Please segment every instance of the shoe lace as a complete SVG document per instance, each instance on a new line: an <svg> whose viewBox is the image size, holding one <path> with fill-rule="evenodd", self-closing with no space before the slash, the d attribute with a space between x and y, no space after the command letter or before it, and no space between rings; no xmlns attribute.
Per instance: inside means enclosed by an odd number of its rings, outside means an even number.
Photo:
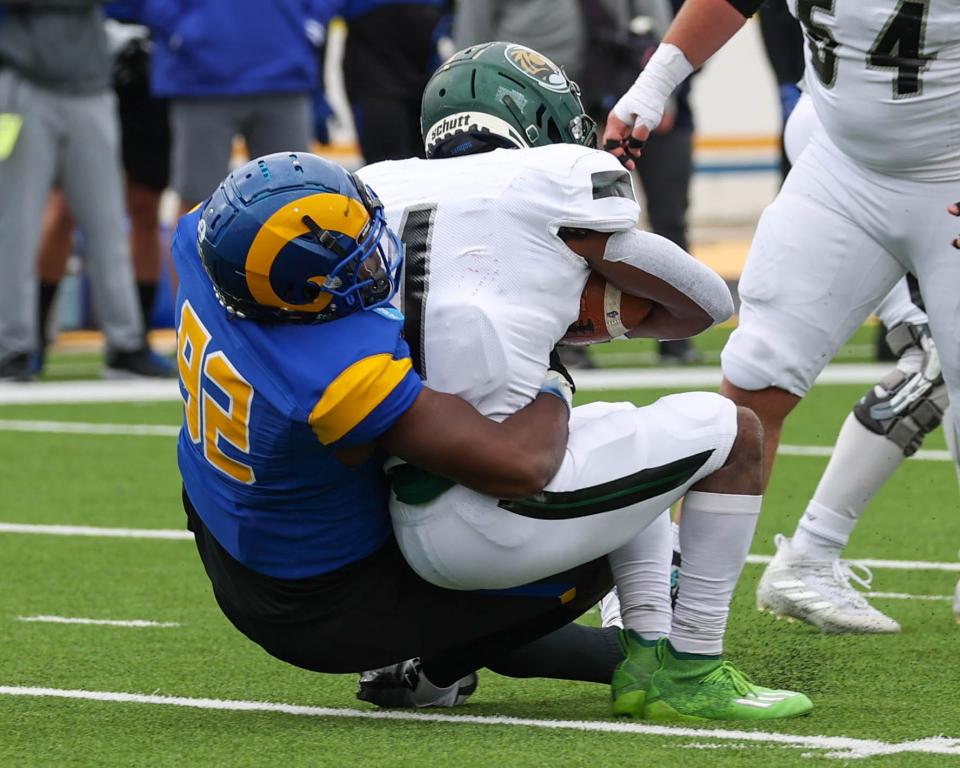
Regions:
<svg viewBox="0 0 960 768"><path fill-rule="evenodd" d="M702 679L701 684L708 683L727 683L731 684L739 695L746 695L752 693L755 686L749 677L732 663L728 661L722 661L718 667L717 667Z"/></svg>
<svg viewBox="0 0 960 768"><path fill-rule="evenodd" d="M848 593L847 598L858 605L867 604L865 598L850 583L851 581L858 585L866 591L871 589L873 577L871 569L863 563L856 561L846 561L838 559L832 562L833 577Z"/></svg>

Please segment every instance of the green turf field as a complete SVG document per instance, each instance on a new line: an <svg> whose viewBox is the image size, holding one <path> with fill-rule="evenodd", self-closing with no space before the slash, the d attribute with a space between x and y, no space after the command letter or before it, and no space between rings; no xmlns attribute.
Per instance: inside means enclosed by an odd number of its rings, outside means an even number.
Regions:
<svg viewBox="0 0 960 768"><path fill-rule="evenodd" d="M960 529L953 467L944 460L911 460L871 505L849 548L853 557L941 563L941 570L875 568L874 591L938 599L876 598L876 604L903 623L903 635L882 637L826 637L807 627L756 613L752 597L761 566L748 565L733 606L727 653L760 683L805 691L816 703L812 716L732 733L723 723L696 730L609 720L606 688L584 684L512 680L483 672L478 692L463 709L388 716L354 700L354 676L319 676L275 662L230 627L217 609L191 542L183 537L173 436L181 412L176 402L117 404L0 406L0 523L138 529L128 538L24 533L0 524L0 721L0 766L68 765L391 766L776 766L842 765L935 767L960 764L960 633L945 597L954 591ZM752 551L770 555L774 533L791 531L827 460L821 457L781 456ZM847 411L865 386L818 386L790 421L783 442L798 446L830 446ZM158 435L14 432L14 422L52 431L61 422L169 426ZM169 626L140 627L64 624L21 620L41 616L155 622ZM580 399L652 400L661 390L584 393ZM169 539L143 539L139 529L174 531ZM924 448L944 448L939 432Z"/></svg>

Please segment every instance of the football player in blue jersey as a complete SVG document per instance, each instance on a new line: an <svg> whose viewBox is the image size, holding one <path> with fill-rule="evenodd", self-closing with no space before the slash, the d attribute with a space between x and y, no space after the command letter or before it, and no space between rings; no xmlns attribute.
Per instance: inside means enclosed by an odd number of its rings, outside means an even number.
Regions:
<svg viewBox="0 0 960 768"><path fill-rule="evenodd" d="M475 670L483 666L519 676L541 675L606 682L620 655L614 634L569 624L610 588L607 561L597 560L524 589L495 592L455 592L436 587L417 577L400 554L391 530L383 463L387 453L485 493L516 499L540 490L560 465L566 441L572 387L558 371L548 371L539 397L500 424L484 418L462 399L425 389L411 363L401 315L387 304L395 292L404 253L376 195L352 174L316 156L282 153L252 161L229 175L209 199L180 221L172 250L181 282L177 302L178 361L185 416L177 450L188 522L220 608L238 629L278 659L318 672L354 672L421 657L411 703L452 704L471 690Z"/></svg>

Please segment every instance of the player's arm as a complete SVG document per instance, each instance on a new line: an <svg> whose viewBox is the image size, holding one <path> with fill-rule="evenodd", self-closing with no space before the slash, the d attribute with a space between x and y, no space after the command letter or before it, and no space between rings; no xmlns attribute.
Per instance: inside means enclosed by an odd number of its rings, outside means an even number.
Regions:
<svg viewBox="0 0 960 768"><path fill-rule="evenodd" d="M694 335L729 317L734 308L730 292L722 278L682 249L659 235L634 229L613 233L587 232L565 240L567 246L584 258L590 267L623 292L650 300L655 305L641 325L628 333L628 337L649 337L665 339L683 338Z"/></svg>
<svg viewBox="0 0 960 768"><path fill-rule="evenodd" d="M675 88L725 44L760 6L763 0L686 0L650 60L633 85L609 112L602 144L632 169L634 164L629 158L638 156L642 143L660 122L665 105Z"/></svg>
<svg viewBox="0 0 960 768"><path fill-rule="evenodd" d="M539 492L557 472L564 455L568 434L569 405L559 393L548 392L546 388L530 404L499 423L484 417L465 401L457 397L423 388L414 402L382 437L380 443L391 453L410 463L483 493L503 498L522 498ZM558 385L555 381L545 387Z"/></svg>

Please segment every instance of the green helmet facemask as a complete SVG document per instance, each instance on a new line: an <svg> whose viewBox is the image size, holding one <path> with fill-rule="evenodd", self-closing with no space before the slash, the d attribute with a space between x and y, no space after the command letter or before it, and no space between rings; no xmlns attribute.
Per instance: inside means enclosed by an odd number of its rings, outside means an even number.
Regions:
<svg viewBox="0 0 960 768"><path fill-rule="evenodd" d="M421 128L427 158L458 156L501 147L520 148L565 143L596 147L596 123L584 112L579 96L579 89L555 63L533 50L521 45L502 42L492 42L475 45L456 53L435 72L424 91L421 112Z"/></svg>

